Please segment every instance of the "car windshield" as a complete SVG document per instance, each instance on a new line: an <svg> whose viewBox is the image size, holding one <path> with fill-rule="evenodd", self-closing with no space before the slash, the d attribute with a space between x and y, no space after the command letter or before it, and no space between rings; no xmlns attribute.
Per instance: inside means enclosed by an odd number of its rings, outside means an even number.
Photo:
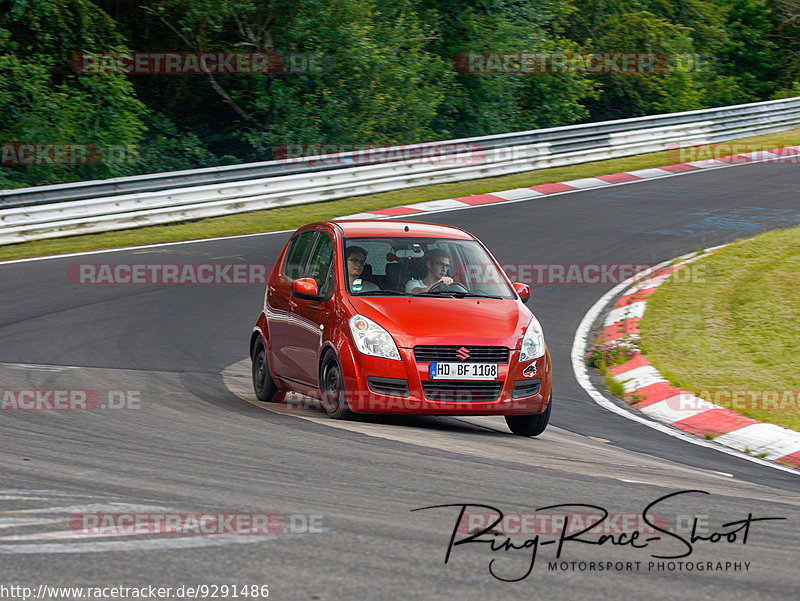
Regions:
<svg viewBox="0 0 800 601"><path fill-rule="evenodd" d="M353 295L386 296L435 296L465 298L483 297L509 299L515 298L515 294L494 262L477 241L437 238L384 237L360 237L345 239L344 252L345 277L348 292Z"/></svg>

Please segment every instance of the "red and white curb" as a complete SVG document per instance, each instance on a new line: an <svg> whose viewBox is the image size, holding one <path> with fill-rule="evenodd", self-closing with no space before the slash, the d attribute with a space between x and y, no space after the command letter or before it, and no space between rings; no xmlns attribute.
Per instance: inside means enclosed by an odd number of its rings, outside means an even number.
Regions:
<svg viewBox="0 0 800 601"><path fill-rule="evenodd" d="M493 204L515 202L556 194L623 184L644 180L679 175L711 168L720 168L785 159L800 160L800 146L788 146L782 148L676 164L672 165L554 183L547 183L534 186L476 195L422 202L354 214L337 218L342 219L384 219L400 217L411 217L428 213Z"/></svg>
<svg viewBox="0 0 800 601"><path fill-rule="evenodd" d="M626 401L646 416L694 435L712 439L715 443L785 465L800 468L800 432L761 422L695 396L687 391L671 385L655 368L645 356L638 352L625 363L609 370L609 375L623 386ZM638 338L640 321L643 317L648 297L665 281L686 265L702 257L696 256L665 268L659 269L627 289L607 314L603 323L604 342L634 340Z"/></svg>

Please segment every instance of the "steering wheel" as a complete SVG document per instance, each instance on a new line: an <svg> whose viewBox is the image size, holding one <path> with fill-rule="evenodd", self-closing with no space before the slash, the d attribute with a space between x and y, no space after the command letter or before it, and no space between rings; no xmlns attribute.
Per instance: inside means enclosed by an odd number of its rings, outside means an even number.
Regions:
<svg viewBox="0 0 800 601"><path fill-rule="evenodd" d="M439 293L452 292L467 293L470 291L464 285L459 282L453 281L453 283L449 285L443 282L439 281L429 288L428 292L435 294Z"/></svg>

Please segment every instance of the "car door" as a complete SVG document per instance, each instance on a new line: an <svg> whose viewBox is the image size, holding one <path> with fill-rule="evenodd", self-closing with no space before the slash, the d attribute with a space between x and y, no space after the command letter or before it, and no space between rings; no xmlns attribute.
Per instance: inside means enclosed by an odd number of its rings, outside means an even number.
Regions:
<svg viewBox="0 0 800 601"><path fill-rule="evenodd" d="M334 243L333 238L326 231L320 231L310 255L303 277L312 278L317 282L319 292L326 300L310 300L293 297L290 306L287 327L289 341L285 348L287 361L294 369L295 379L312 388L317 388L319 378L318 369L324 330L325 313L330 310L331 296L333 284L333 261Z"/></svg>
<svg viewBox="0 0 800 601"><path fill-rule="evenodd" d="M267 295L267 319L269 327L273 363L271 367L275 375L280 378L296 380L301 370L294 362L289 327L289 319L291 311L297 300L291 294L291 284L294 279L303 277L315 240L319 233L315 230L308 230L296 234L288 244L278 276L268 284Z"/></svg>

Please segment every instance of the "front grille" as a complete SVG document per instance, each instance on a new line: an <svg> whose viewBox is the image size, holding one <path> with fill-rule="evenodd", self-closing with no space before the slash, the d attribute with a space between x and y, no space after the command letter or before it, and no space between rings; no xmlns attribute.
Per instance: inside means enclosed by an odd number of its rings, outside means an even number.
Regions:
<svg viewBox="0 0 800 601"><path fill-rule="evenodd" d="M422 384L425 395L428 399L438 401L473 402L492 401L498 398L502 390L503 382L481 382L423 381Z"/></svg>
<svg viewBox="0 0 800 601"><path fill-rule="evenodd" d="M380 378L371 376L367 378L369 389L378 394L402 397L409 397L409 389L407 380L401 379Z"/></svg>
<svg viewBox="0 0 800 601"><path fill-rule="evenodd" d="M521 398L534 395L538 393L540 388L541 383L541 379L534 379L532 380L519 380L515 382L512 394L512 398Z"/></svg>
<svg viewBox="0 0 800 601"><path fill-rule="evenodd" d="M459 349L466 348L469 352L469 358L463 361L468 362L495 363L508 363L510 351L507 347L485 346L436 345L414 346L414 354L415 358L418 363L443 362L453 362L463 360L459 356Z"/></svg>

